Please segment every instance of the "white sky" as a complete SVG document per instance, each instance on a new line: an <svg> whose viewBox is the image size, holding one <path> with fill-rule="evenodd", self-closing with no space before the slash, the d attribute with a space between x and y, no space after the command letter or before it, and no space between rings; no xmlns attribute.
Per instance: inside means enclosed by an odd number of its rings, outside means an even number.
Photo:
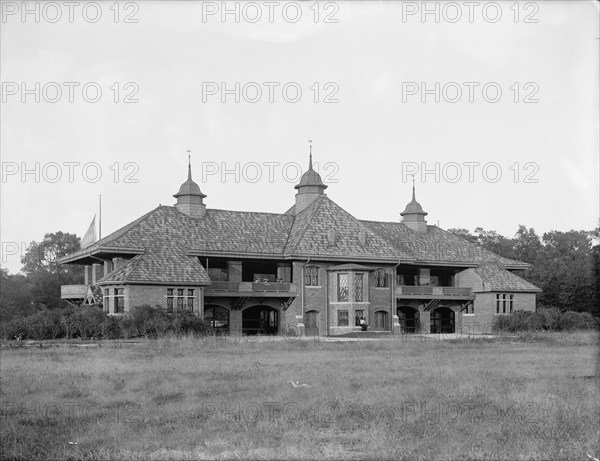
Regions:
<svg viewBox="0 0 600 461"><path fill-rule="evenodd" d="M463 17L451 23L456 14L445 2L428 2L429 9L440 8L440 22L432 15L421 17L422 2L357 2L303 3L302 18L293 24L294 1L275 4L273 22L268 22L269 6L257 1L264 17L252 23L256 11L242 5L239 24L231 14L221 19L222 2L206 2L203 9L220 11L204 19L201 2L121 2L119 21L114 23L113 2L99 2L102 18L92 24L95 6L80 1L70 23L68 6L58 1L63 16L55 22L56 8L29 1L30 9L40 8L39 24L33 14L21 16L22 2L2 2L1 45L1 79L3 83L0 148L2 157L1 210L2 267L18 272L21 254L30 240L42 240L44 233L62 231L83 235L96 211L99 193L103 201L103 236L159 205L175 203L173 196L186 177L187 149L191 149L194 179L201 185L208 208L284 212L294 203L296 167L283 168L294 161L307 168L308 138L313 140L314 161L320 164L329 197L359 219L395 221L410 199L411 180L401 174L410 164L434 170L439 161L440 177L416 175L417 198L429 215L429 223L472 230L478 226L512 236L521 223L541 233L551 230L592 229L599 224L599 19L597 1L497 2L503 16L494 24L497 7L481 1L470 23L468 5L456 1ZM256 81L264 91L257 104L229 95L223 104L219 94L202 97L203 82L226 82L228 88ZM455 82L464 90L458 103L447 102L456 95L452 83L438 104L430 94L424 104L418 95L402 95L405 82L425 83L429 89ZM114 102L110 86L118 81L120 100L129 92L128 81L138 86L137 103ZM98 103L85 102L80 88L90 82L100 86L102 95ZM289 81L301 87L302 95L298 103L284 101L281 89ZM203 169L216 165L233 170L239 161L240 176L214 174L202 180ZM498 103L485 102L481 88L490 82L503 90ZM81 169L93 161L100 165L102 176L96 183L85 179ZM503 176L495 183L485 179L481 168L495 161ZM30 93L22 103L20 84L32 89L40 82L40 103ZM136 165L133 184L124 181L129 161ZM272 103L268 99L268 88L262 82L277 82ZM72 104L64 82L77 82ZM471 104L465 82L478 82ZM321 101L335 87L337 104ZM21 176L23 167L34 170L37 161L40 174ZM524 103L522 99L536 89L537 103ZM478 162L471 183L466 162ZM249 162L262 166L262 177L253 183L256 172ZM47 83L55 82L64 92L56 104L54 86ZM72 183L66 162L77 162ZM518 104L510 87L517 81L520 89ZM313 82L318 82L320 102L314 103ZM278 162L271 182L267 162ZM457 171L452 165L459 164L463 177L452 183ZM57 171L52 162L60 164L62 176L54 182ZM493 165L486 170L489 180L497 174ZM515 162L519 162L520 175L515 183ZM128 12L137 23L122 22ZM330 12L337 23L323 22ZM314 22L314 10L320 10L319 22ZM121 174L115 184L115 162ZM91 165L87 172L92 179L96 172ZM536 183L524 181L529 172ZM538 23L524 22L527 14Z"/></svg>

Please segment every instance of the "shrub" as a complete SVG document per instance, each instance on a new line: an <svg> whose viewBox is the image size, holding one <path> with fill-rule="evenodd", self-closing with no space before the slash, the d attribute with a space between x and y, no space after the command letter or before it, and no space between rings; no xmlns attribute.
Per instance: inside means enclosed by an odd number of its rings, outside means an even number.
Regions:
<svg viewBox="0 0 600 461"><path fill-rule="evenodd" d="M84 306L77 309L72 309L69 314L63 318L63 323L67 330L67 337L79 337L83 339L92 338L100 338L102 335L102 325L107 315L95 306Z"/></svg>
<svg viewBox="0 0 600 461"><path fill-rule="evenodd" d="M559 322L559 326L561 330L565 331L582 330L586 330L598 328L598 324L596 320L590 313L586 312L581 312L567 311L562 314Z"/></svg>
<svg viewBox="0 0 600 461"><path fill-rule="evenodd" d="M211 334L213 331L211 327L204 321L189 311L184 311L172 314L173 320L173 333L178 335L191 334L195 336Z"/></svg>
<svg viewBox="0 0 600 461"><path fill-rule="evenodd" d="M544 320L543 315L537 312L520 311L516 311L508 315L495 316L493 324L493 332L510 332L533 331L537 331L543 329L544 325Z"/></svg>
<svg viewBox="0 0 600 461"><path fill-rule="evenodd" d="M560 327L561 318L563 314L561 312L558 308L551 307L549 308L541 308L537 310L541 315L543 319L544 325L544 329L552 331L559 331Z"/></svg>
<svg viewBox="0 0 600 461"><path fill-rule="evenodd" d="M550 331L571 331L585 329L593 329L598 327L598 322L590 313L569 311L563 312L556 308L543 308L538 312L516 311L512 314L499 316L495 317L493 324L493 332L516 332L545 330Z"/></svg>
<svg viewBox="0 0 600 461"><path fill-rule="evenodd" d="M121 324L121 318L119 317L106 315L104 320L101 325L101 335L103 339L119 339L123 337L123 334Z"/></svg>
<svg viewBox="0 0 600 461"><path fill-rule="evenodd" d="M9 340L18 340L29 339L29 331L26 318L16 318L10 321L2 323L2 338Z"/></svg>

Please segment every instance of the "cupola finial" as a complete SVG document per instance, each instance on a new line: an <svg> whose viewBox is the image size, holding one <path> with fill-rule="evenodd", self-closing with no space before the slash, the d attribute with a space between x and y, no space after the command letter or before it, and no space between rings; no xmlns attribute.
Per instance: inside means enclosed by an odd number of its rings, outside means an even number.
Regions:
<svg viewBox="0 0 600 461"><path fill-rule="evenodd" d="M190 151L189 149L185 151L188 153L188 180L191 180L191 149Z"/></svg>
<svg viewBox="0 0 600 461"><path fill-rule="evenodd" d="M312 157L312 140L309 140L309 170L313 170Z"/></svg>

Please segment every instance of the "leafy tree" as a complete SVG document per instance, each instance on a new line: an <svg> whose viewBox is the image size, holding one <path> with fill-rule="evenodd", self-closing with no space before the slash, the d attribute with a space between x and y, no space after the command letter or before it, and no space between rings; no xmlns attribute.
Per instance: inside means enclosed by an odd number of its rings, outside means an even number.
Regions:
<svg viewBox="0 0 600 461"><path fill-rule="evenodd" d="M542 248L541 240L533 228L527 229L525 225L520 225L513 240L513 253L515 259L531 264L535 261Z"/></svg>
<svg viewBox="0 0 600 461"><path fill-rule="evenodd" d="M0 320L6 321L16 317L25 316L32 314L34 310L30 292L28 279L24 276L20 274L10 275L6 269L0 267Z"/></svg>
<svg viewBox="0 0 600 461"><path fill-rule="evenodd" d="M539 296L539 301L542 305L558 307L562 310L584 311L593 312L598 310L595 301L594 258L592 251L592 241L594 232L572 230L567 232L553 231L544 234L542 238L543 245L527 275L530 281L540 287L544 291Z"/></svg>
<svg viewBox="0 0 600 461"><path fill-rule="evenodd" d="M32 242L21 261L23 265L22 270L27 277L31 293L32 301L35 305L53 309L61 306L60 297L60 286L64 284L74 284L83 283L83 270L81 266L67 266L58 264L58 259L80 249L80 241L77 235L60 232L46 233L41 243Z"/></svg>
<svg viewBox="0 0 600 461"><path fill-rule="evenodd" d="M477 242L484 248L506 258L514 258L514 252L513 241L503 236L495 231L487 231L480 227L475 229L475 233L477 237Z"/></svg>
<svg viewBox="0 0 600 461"><path fill-rule="evenodd" d="M447 231L470 242L471 243L478 243L478 241L477 236L471 234L467 229L461 228L452 228Z"/></svg>

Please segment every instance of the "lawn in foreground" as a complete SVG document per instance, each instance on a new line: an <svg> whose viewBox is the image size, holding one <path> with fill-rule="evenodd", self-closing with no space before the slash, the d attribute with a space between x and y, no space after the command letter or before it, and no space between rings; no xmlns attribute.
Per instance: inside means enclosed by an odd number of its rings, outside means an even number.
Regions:
<svg viewBox="0 0 600 461"><path fill-rule="evenodd" d="M250 342L244 339L232 340L165 339L141 341L138 345L104 341L99 347L2 348L0 383L2 459L115 459L280 458L465 459L587 459L587 454L598 457L600 428L596 333L578 333L570 335L551 334L525 340L497 339L443 341L390 339L381 341L328 343L321 341ZM292 386L289 380L310 386Z"/></svg>

